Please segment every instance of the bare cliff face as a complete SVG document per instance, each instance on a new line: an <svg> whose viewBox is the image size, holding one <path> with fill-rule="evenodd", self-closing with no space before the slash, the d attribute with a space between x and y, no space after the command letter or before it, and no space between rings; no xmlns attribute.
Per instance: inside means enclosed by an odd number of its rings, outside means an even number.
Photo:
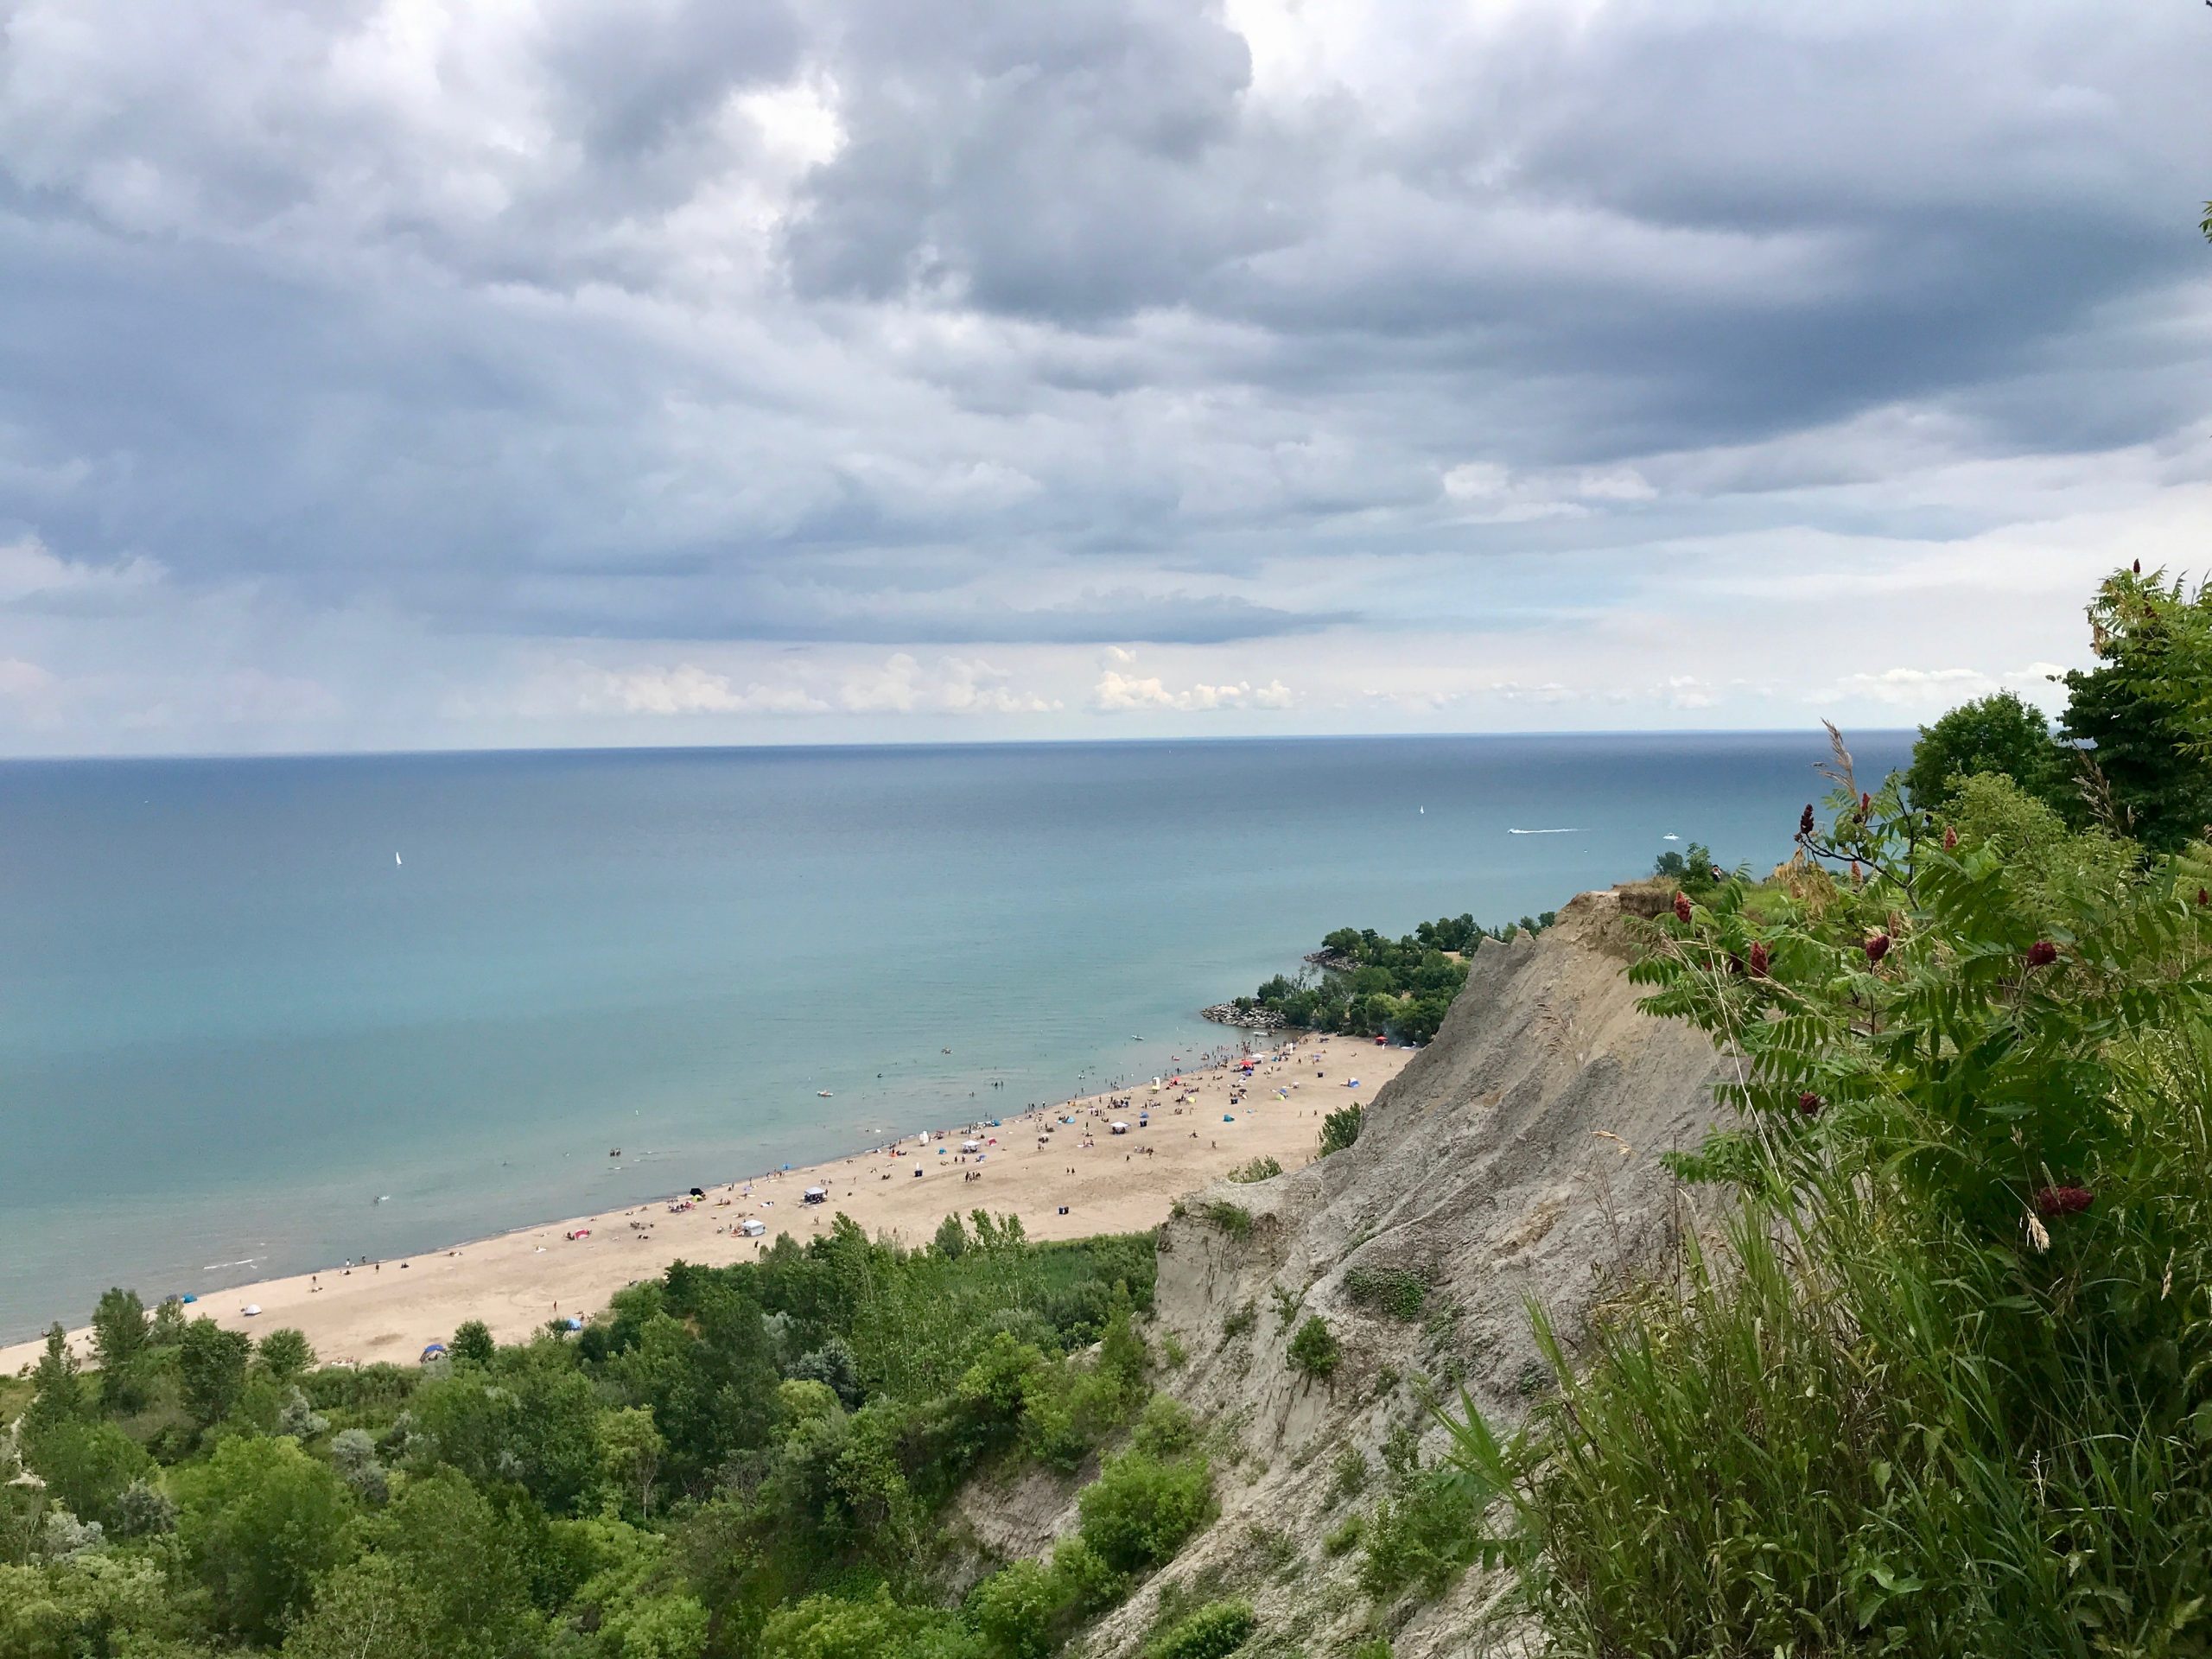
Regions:
<svg viewBox="0 0 2212 1659"><path fill-rule="evenodd" d="M1544 935L1483 946L1437 1039L1371 1102L1357 1145L1274 1179L1196 1194L1161 1233L1155 1350L1185 1356L1161 1383L1216 1427L1219 1519L1090 1636L1084 1651L1100 1659L1136 1653L1168 1596L1248 1595L1277 1650L1332 1655L1378 1631L1390 1636L1397 1659L1495 1651L1512 1637L1479 1616L1499 1586L1472 1572L1440 1601L1375 1608L1357 1587L1357 1550L1329 1556L1322 1540L1375 1495L1346 1496L1335 1472L1346 1447L1376 1458L1393 1429L1412 1428L1433 1458L1445 1439L1421 1404L1424 1383L1451 1401L1463 1384L1495 1423L1516 1422L1548 1377L1530 1336L1528 1302L1539 1301L1572 1345L1589 1310L1668 1243L1681 1208L1658 1154L1697 1144L1713 1120L1717 1054L1697 1031L1643 1015L1623 971L1632 953L1618 896L1596 893L1576 899ZM1296 1326L1318 1313L1340 1341L1342 1362L1329 1382L1307 1381L1287 1359ZM1404 1319L1373 1305L1372 1286L1394 1269L1426 1283L1418 1313ZM1223 1200L1250 1214L1249 1230L1208 1215ZM1064 1511L1045 1530L1072 1524Z"/></svg>

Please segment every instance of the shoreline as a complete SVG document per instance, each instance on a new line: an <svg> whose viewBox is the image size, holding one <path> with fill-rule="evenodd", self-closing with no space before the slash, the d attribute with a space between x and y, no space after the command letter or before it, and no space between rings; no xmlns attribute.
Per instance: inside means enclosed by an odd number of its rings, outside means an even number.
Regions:
<svg viewBox="0 0 2212 1659"><path fill-rule="evenodd" d="M603 1310L616 1290L660 1274L676 1259L716 1266L754 1259L781 1235L810 1238L836 1212L911 1248L925 1243L944 1216L978 1209L1017 1216L1033 1240L1141 1230L1164 1221L1174 1199L1256 1158L1273 1157L1290 1170L1311 1157L1324 1113L1372 1096L1415 1052L1310 1033L1255 1050L1249 1084L1230 1058L1149 1083L912 1135L808 1165L649 1199L632 1205L521 1226L397 1259L359 1262L245 1283L194 1299L188 1312L245 1332L293 1326L304 1332L323 1363L416 1363L426 1344L446 1341L461 1321L480 1319L501 1342L517 1341L556 1318L587 1318ZM0 1376L16 1376L44 1350L43 1335L0 1347ZM89 1360L89 1330L69 1331L71 1351ZM747 1217L766 1227L757 1237L737 1230ZM803 1202L808 1185L825 1188L824 1203Z"/></svg>

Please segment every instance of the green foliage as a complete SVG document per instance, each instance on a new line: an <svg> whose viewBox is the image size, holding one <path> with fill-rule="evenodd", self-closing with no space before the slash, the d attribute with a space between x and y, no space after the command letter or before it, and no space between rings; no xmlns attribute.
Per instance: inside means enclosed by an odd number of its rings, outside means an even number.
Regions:
<svg viewBox="0 0 2212 1659"><path fill-rule="evenodd" d="M1359 1496L1365 1489L1371 1471L1366 1456L1356 1447L1345 1446L1340 1450L1333 1462L1328 1502L1333 1505Z"/></svg>
<svg viewBox="0 0 2212 1659"><path fill-rule="evenodd" d="M950 1542L935 1519L980 1462L1039 1459L1071 1472L1128 1428L1132 1450L1111 1465L1093 1526L1120 1560L1148 1562L1173 1550L1205 1510L1209 1480L1189 1414L1168 1401L1147 1404L1151 1359L1142 1327L1155 1276L1149 1235L1033 1243L1015 1220L976 1212L922 1252L868 1239L845 1217L804 1246L785 1239L759 1261L722 1269L678 1265L621 1293L580 1339L499 1346L480 1322L455 1331L451 1366L315 1367L297 1332L271 1332L260 1345L167 1304L152 1324L128 1291L103 1298L97 1340L136 1381L129 1392L83 1376L58 1333L35 1378L10 1382L25 1413L20 1444L47 1485L1 1484L0 1628L0 1653L105 1659L200 1659L213 1648L282 1649L296 1659L765 1659L772 1654L981 1659L1023 1647L1022 1580L1042 1576L1046 1637L1055 1643L1125 1592L1128 1570L1080 1536L988 1591L995 1637L937 1605Z"/></svg>
<svg viewBox="0 0 2212 1659"><path fill-rule="evenodd" d="M292 1382L315 1364L315 1355L306 1336L296 1328L282 1327L269 1332L258 1344L257 1357L270 1376L281 1382Z"/></svg>
<svg viewBox="0 0 2212 1659"><path fill-rule="evenodd" d="M491 1364L496 1354L496 1345L487 1325L481 1320L472 1319L461 1322L455 1329L448 1349L451 1358L456 1362L484 1366Z"/></svg>
<svg viewBox="0 0 2212 1659"><path fill-rule="evenodd" d="M1710 849L1702 843L1693 842L1683 851L1665 850L1655 861L1653 874L1656 878L1670 882L1681 891L1699 896L1714 887L1721 878L1715 875L1717 866Z"/></svg>
<svg viewBox="0 0 2212 1659"><path fill-rule="evenodd" d="M1199 1206L1198 1213L1213 1225L1233 1238L1242 1241L1249 1238L1253 1231L1254 1221L1250 1211L1241 1205L1225 1199L1209 1200Z"/></svg>
<svg viewBox="0 0 2212 1659"><path fill-rule="evenodd" d="M238 1403L245 1387L251 1340L245 1333L224 1330L211 1319L201 1315L187 1325L179 1344L177 1367L185 1405L201 1427L211 1426L229 1415Z"/></svg>
<svg viewBox="0 0 2212 1659"><path fill-rule="evenodd" d="M1254 1609L1248 1601L1232 1600L1215 1603L1201 1608L1174 1624L1145 1647L1145 1659L1224 1659L1243 1646L1258 1628Z"/></svg>
<svg viewBox="0 0 2212 1659"><path fill-rule="evenodd" d="M1262 1155L1230 1171L1226 1179L1239 1184L1251 1184L1268 1179L1282 1174L1282 1165L1274 1157Z"/></svg>
<svg viewBox="0 0 2212 1659"><path fill-rule="evenodd" d="M1355 1102L1329 1113L1324 1117L1319 1141L1318 1155L1324 1157L1348 1147L1357 1141L1363 1124L1363 1106Z"/></svg>
<svg viewBox="0 0 2212 1659"><path fill-rule="evenodd" d="M760 1646L763 1659L981 1659L984 1649L953 1617L934 1610L898 1605L885 1591L868 1602L855 1602L828 1596L812 1596L769 1619Z"/></svg>
<svg viewBox="0 0 2212 1659"><path fill-rule="evenodd" d="M120 1429L107 1422L70 1418L40 1423L25 1430L22 1448L25 1464L45 1481L49 1496L76 1516L111 1529L117 1525L118 1500L134 1483L153 1478L156 1465L145 1451Z"/></svg>
<svg viewBox="0 0 2212 1659"><path fill-rule="evenodd" d="M1117 1602L1128 1588L1128 1576L1109 1566L1080 1537L1059 1541L1049 1563L1033 1560L1017 1561L980 1582L970 1593L966 1610L970 1623L981 1637L990 1659L1043 1659L1061 1645L1079 1620Z"/></svg>
<svg viewBox="0 0 2212 1659"><path fill-rule="evenodd" d="M1247 1001L1274 1011L1292 1027L1373 1036L1394 1032L1405 1042L1424 1043L1432 1038L1468 973L1461 957L1475 950L1484 938L1510 938L1516 925L1485 929L1466 915L1423 924L1395 942L1370 930L1341 928L1326 935L1318 957L1319 980L1306 976L1295 981L1279 975L1264 982ZM1521 918L1516 931L1534 933L1552 923L1553 912Z"/></svg>
<svg viewBox="0 0 2212 1659"><path fill-rule="evenodd" d="M173 1605L171 1588L158 1563L148 1557L89 1550L47 1565L0 1564L0 1651L11 1659L86 1659L112 1655L152 1659L190 1659L196 1651L165 1641L184 1629L184 1619Z"/></svg>
<svg viewBox="0 0 2212 1659"><path fill-rule="evenodd" d="M1931 724L1922 728L1903 782L1910 804L1923 809L1942 809L1953 799L1961 781L1979 775L2008 778L2022 793L2065 818L2079 821L2083 816L2079 756L2053 738L2046 718L2011 690L2002 690L1953 709Z"/></svg>
<svg viewBox="0 0 2212 1659"><path fill-rule="evenodd" d="M2119 819L2114 827L2156 852L2174 853L2212 826L2212 582L2189 592L2179 580L2168 583L2162 570L2145 575L2120 570L2103 583L2089 608L2093 648L2101 665L2064 676L2069 695L2063 724L2068 739L2094 746L2095 769Z"/></svg>
<svg viewBox="0 0 2212 1659"><path fill-rule="evenodd" d="M178 1534L188 1570L209 1596L215 1628L249 1641L271 1644L309 1600L316 1581L350 1554L351 1499L334 1472L287 1439L245 1437L225 1440L206 1463L175 1471L179 1503Z"/></svg>
<svg viewBox="0 0 2212 1659"><path fill-rule="evenodd" d="M368 1552L328 1575L285 1645L287 1659L340 1659L340 1656L368 1655L445 1659L473 1655L489 1659L529 1651L536 1643L543 1621L528 1600L523 1562L502 1515L468 1483L448 1471L410 1483L401 1498L365 1530Z"/></svg>
<svg viewBox="0 0 2212 1659"><path fill-rule="evenodd" d="M1172 1397L1162 1394L1147 1401L1132 1433L1132 1444L1138 1449L1160 1458L1169 1458L1190 1450L1198 1443L1198 1426L1187 1408Z"/></svg>
<svg viewBox="0 0 2212 1659"><path fill-rule="evenodd" d="M1408 1269L1395 1268L1370 1268L1356 1267L1346 1273L1344 1283L1345 1294L1354 1304L1408 1323L1419 1319L1429 1288L1426 1278Z"/></svg>
<svg viewBox="0 0 2212 1659"><path fill-rule="evenodd" d="M1142 1572L1166 1562L1206 1519L1211 1510L1211 1478L1209 1461L1201 1454L1164 1459L1143 1449L1134 1449L1106 1462L1098 1479L1079 1494L1080 1536L1105 1564L1120 1572Z"/></svg>
<svg viewBox="0 0 2212 1659"><path fill-rule="evenodd" d="M569 1513L587 1504L595 1494L601 1472L599 1395L588 1377L543 1358L490 1379L471 1368L426 1382L412 1395L408 1461L417 1471L451 1468L481 1485L513 1479L550 1513Z"/></svg>
<svg viewBox="0 0 2212 1659"><path fill-rule="evenodd" d="M1286 1359L1290 1367L1309 1379L1325 1380L1332 1376L1341 1363L1341 1350L1338 1339L1325 1320L1317 1314L1308 1316L1296 1331L1286 1350Z"/></svg>
<svg viewBox="0 0 2212 1659"><path fill-rule="evenodd" d="M92 1324L102 1407L111 1413L133 1412L143 1408L148 1399L149 1324L143 1303L137 1292L115 1287L102 1294L92 1314Z"/></svg>
<svg viewBox="0 0 2212 1659"><path fill-rule="evenodd" d="M1363 1522L1358 1534L1363 1550L1358 1573L1361 1587L1378 1600L1391 1599L1410 1588L1433 1599L1483 1553L1482 1508L1469 1477L1455 1465L1423 1467L1409 1442L1389 1460L1390 1490Z"/></svg>
<svg viewBox="0 0 2212 1659"><path fill-rule="evenodd" d="M1258 1311L1254 1302L1247 1300L1224 1316L1222 1329L1225 1338L1231 1339L1249 1334L1257 1325Z"/></svg>
<svg viewBox="0 0 2212 1659"><path fill-rule="evenodd" d="M24 1410L21 1422L27 1431L85 1416L87 1408L77 1362L62 1326L57 1323L49 1327L41 1354L32 1370L32 1399Z"/></svg>

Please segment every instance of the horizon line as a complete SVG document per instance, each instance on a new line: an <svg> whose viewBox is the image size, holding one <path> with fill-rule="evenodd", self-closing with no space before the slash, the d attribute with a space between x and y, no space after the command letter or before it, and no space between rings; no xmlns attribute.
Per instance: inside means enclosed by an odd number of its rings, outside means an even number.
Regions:
<svg viewBox="0 0 2212 1659"><path fill-rule="evenodd" d="M1822 726L1808 727L1688 727L1340 733L1211 734L1166 736L909 739L707 743L563 744L338 749L90 752L69 753L0 753L0 766L19 766L505 757L546 755L706 754L741 753L1117 747L1296 742L1353 743L1477 739L1556 739L1798 736L1825 735ZM1869 737L1918 733L1917 723L1856 728Z"/></svg>

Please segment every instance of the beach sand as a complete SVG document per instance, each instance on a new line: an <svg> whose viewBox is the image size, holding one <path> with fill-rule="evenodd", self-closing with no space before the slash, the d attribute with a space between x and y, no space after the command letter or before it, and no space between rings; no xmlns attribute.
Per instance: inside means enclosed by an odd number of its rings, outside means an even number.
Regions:
<svg viewBox="0 0 2212 1659"><path fill-rule="evenodd" d="M705 1199L679 1211L666 1200L534 1226L422 1255L249 1284L203 1297L187 1311L243 1331L300 1328L324 1363L416 1362L427 1343L448 1340L460 1322L480 1319L500 1341L520 1340L556 1317L591 1317L626 1285L657 1277L675 1260L716 1265L753 1259L782 1232L805 1241L844 1211L867 1230L913 1247L926 1243L945 1216L981 1209L1019 1217L1030 1238L1053 1239L1146 1230L1165 1220L1174 1199L1262 1155L1294 1169L1313 1155L1323 1116L1354 1100L1366 1101L1407 1063L1413 1052L1347 1037L1301 1039L1284 1062L1262 1061L1237 1104L1230 1099L1240 1077L1228 1064L1181 1074L1187 1087L1123 1091L1118 1109L1103 1094L1004 1118L999 1128L952 1126L923 1147L917 1131L890 1147L708 1189ZM0 1376L15 1374L37 1359L42 1339L0 1347ZM766 1224L766 1236L747 1239L735 1230L748 1215ZM827 1203L805 1205L802 1192L814 1184L828 1188ZM969 1137L985 1143L981 1160L963 1158L959 1147ZM72 1348L89 1358L89 1335L73 1331ZM1116 1116L1131 1125L1124 1136L1109 1132Z"/></svg>

